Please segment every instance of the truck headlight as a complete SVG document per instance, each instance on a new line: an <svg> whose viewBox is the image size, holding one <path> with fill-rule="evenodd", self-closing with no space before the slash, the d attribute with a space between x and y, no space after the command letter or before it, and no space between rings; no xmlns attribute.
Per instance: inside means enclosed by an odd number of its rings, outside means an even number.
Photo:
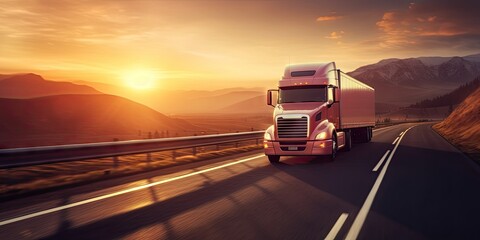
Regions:
<svg viewBox="0 0 480 240"><path fill-rule="evenodd" d="M327 136L327 133L326 132L322 132L318 134L315 138L317 140L325 140Z"/></svg>
<svg viewBox="0 0 480 240"><path fill-rule="evenodd" d="M264 136L264 140L272 140L271 135L267 132L265 132Z"/></svg>

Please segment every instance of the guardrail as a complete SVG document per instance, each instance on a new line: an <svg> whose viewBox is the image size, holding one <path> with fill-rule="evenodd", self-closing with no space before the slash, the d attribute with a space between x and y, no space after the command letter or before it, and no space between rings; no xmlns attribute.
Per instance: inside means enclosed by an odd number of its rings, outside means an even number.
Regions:
<svg viewBox="0 0 480 240"><path fill-rule="evenodd" d="M23 148L3 149L0 150L0 169L7 169L30 166L54 163L109 157L113 157L114 164L116 164L116 157L124 155L147 153L188 148L192 148L237 142L242 141L263 139L264 131L256 131L252 132L248 132L225 134L209 135L186 137L180 137L159 139L137 140L110 142L65 145Z"/></svg>

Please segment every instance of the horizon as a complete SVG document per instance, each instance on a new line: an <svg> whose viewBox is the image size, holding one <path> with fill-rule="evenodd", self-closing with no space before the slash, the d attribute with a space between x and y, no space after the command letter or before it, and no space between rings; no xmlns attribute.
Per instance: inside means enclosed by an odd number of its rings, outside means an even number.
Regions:
<svg viewBox="0 0 480 240"><path fill-rule="evenodd" d="M127 91L131 91L131 87L124 83L112 83L100 81L92 80L78 79L63 79L59 78L53 79L46 77L44 75L34 72L2 72L0 75L24 75L31 74L38 75L44 79L48 81L63 82L70 82L75 84L89 86L97 90L94 85L99 84L106 85L112 87L116 87L121 88ZM264 90L268 88L268 83L272 82L276 84L281 77L277 79L272 79L268 81L267 80L263 81L264 85L259 84L255 85L245 85L241 84L232 86L227 86L216 88L210 88L206 87L202 88L193 88L187 89L183 88L167 89L155 88L141 89L134 89L133 92L137 90L142 90L139 92L170 91L211 91L231 89L258 89L262 88ZM475 56L480 55L480 53L474 53L465 55L441 56L421 56L405 58L397 58L393 57L382 59L376 62L356 67L356 68L346 72L351 72L368 65L373 65L385 60L396 59L402 60L412 58L445 58L462 57Z"/></svg>
<svg viewBox="0 0 480 240"><path fill-rule="evenodd" d="M391 2L377 1L367 4L346 1L332 2L319 2L306 0L274 2L188 1L175 2L139 1L135 2L113 1L70 3L54 0L48 6L32 2L20 4L14 1L0 2L0 18L4 24L0 27L3 54L0 58L0 72L10 73L31 72L52 80L96 82L122 86L141 92L150 89L177 90L212 90L233 87L261 87L274 85L282 75L284 66L293 63L336 61L338 67L346 72L352 71L359 67L390 58L467 56L480 53L480 47L477 42L480 31L476 27L480 21L475 11L480 5L474 1L464 1L453 4L447 1L435 1L429 0L416 2L404 1Z"/></svg>

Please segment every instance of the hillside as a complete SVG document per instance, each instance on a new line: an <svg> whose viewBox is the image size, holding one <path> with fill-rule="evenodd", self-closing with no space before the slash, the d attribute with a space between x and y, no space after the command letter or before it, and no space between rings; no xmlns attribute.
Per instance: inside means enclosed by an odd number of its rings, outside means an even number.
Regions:
<svg viewBox="0 0 480 240"><path fill-rule="evenodd" d="M135 102L116 96L99 94L97 95L59 95L28 99L0 99L0 143L0 147L9 147L30 146L100 141L110 141L114 138L128 139L141 138L145 135L138 136L139 132L154 132L169 131L170 136L181 135L186 135L186 131L194 130L197 128L183 120L170 118L152 109Z"/></svg>
<svg viewBox="0 0 480 240"><path fill-rule="evenodd" d="M464 57L426 57L402 59L386 59L374 64L363 66L348 74L372 86L376 89L376 102L392 104L400 106L407 106L426 99L449 93L450 92L461 85L471 81L476 77L480 75L480 61L476 54Z"/></svg>
<svg viewBox="0 0 480 240"><path fill-rule="evenodd" d="M474 155L480 159L480 87L476 91L469 96L442 122L434 126L434 128L451 142L458 146L463 150Z"/></svg>
<svg viewBox="0 0 480 240"><path fill-rule="evenodd" d="M446 106L455 105L459 104L478 88L480 88L480 77L477 77L476 79L459 87L453 91L447 94L433 98L434 99L427 99L412 105L409 107L418 108L426 108Z"/></svg>
<svg viewBox="0 0 480 240"><path fill-rule="evenodd" d="M274 111L272 107L267 105L266 102L266 95L259 95L261 96L256 96L230 105L222 109L221 108L221 112L228 113L251 113L270 114Z"/></svg>
<svg viewBox="0 0 480 240"><path fill-rule="evenodd" d="M138 93L122 86L116 86L102 83L82 81L74 81L77 83L85 84L93 87L105 93L122 96L143 104L148 106L160 112L168 114L188 114L211 113L224 113L231 112L229 106L263 94L265 90L261 88L230 88L207 91L205 90L168 90L160 89Z"/></svg>
<svg viewBox="0 0 480 240"><path fill-rule="evenodd" d="M0 98L32 98L46 96L66 94L99 94L102 93L89 86L76 84L69 82L60 82L47 80L36 74L29 73L27 74L1 75L0 80Z"/></svg>

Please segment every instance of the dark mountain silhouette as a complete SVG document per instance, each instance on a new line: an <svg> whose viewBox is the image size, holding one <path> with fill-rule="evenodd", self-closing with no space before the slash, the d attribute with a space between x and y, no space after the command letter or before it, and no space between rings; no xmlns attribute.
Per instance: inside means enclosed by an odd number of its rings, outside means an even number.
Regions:
<svg viewBox="0 0 480 240"><path fill-rule="evenodd" d="M171 118L141 104L117 96L101 94L92 95L82 94L75 95L59 95L28 99L10 99L0 98L0 147L45 145L99 141L111 141L113 137L130 138L137 138L139 132L169 131L170 136L183 135L185 131L195 130L196 127L183 120Z"/></svg>
<svg viewBox="0 0 480 240"><path fill-rule="evenodd" d="M100 94L100 92L89 86L76 84L69 82L59 82L46 80L40 76L32 73L26 74L4 75L0 76L0 97L5 98L32 98L46 96L66 94Z"/></svg>
<svg viewBox="0 0 480 240"><path fill-rule="evenodd" d="M410 106L410 107L415 108L423 108L440 107L445 106L456 105L460 103L468 97L468 96L479 88L480 88L480 77L477 77L476 79L461 86L449 93L441 96L438 96L432 99L427 99L419 102Z"/></svg>

